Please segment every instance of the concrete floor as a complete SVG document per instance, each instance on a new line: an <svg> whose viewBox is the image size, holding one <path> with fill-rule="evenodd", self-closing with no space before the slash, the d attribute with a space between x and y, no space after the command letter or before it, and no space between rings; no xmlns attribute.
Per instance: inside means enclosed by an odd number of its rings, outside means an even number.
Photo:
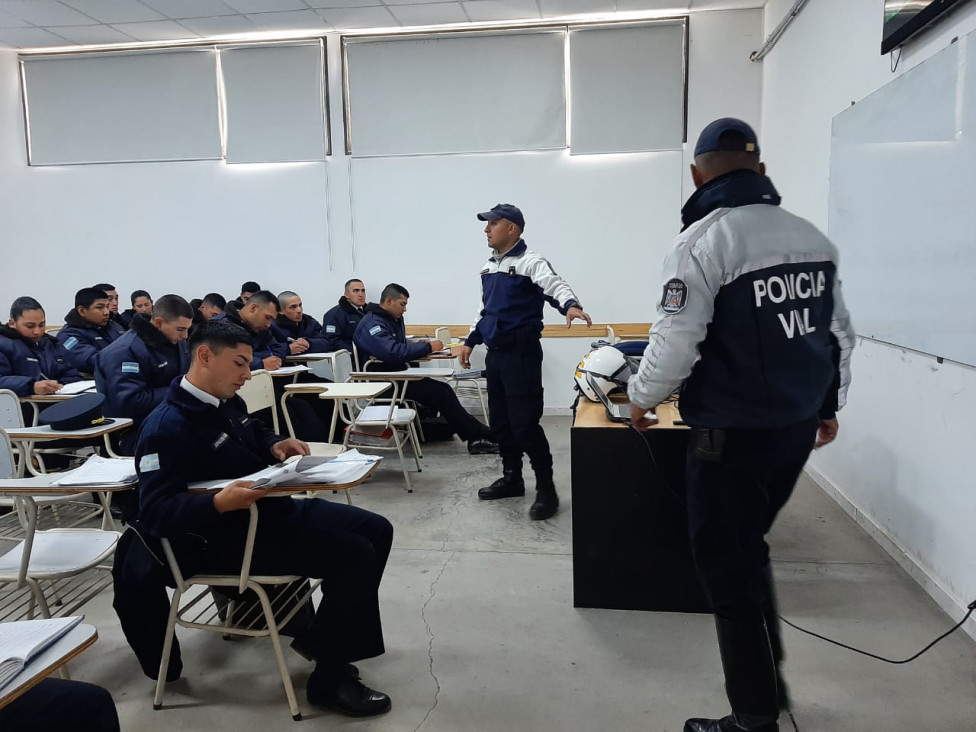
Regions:
<svg viewBox="0 0 976 732"><path fill-rule="evenodd" d="M497 457L467 455L460 442L430 444L413 494L405 493L395 458L386 460L374 480L353 493L357 505L385 514L396 525L396 541L381 591L388 654L359 664L367 682L392 695L393 711L380 719L356 721L310 707L302 691L311 666L289 650L288 660L305 720L295 724L290 718L268 640L227 643L215 634L181 631L186 677L168 686L163 711L152 711L153 682L144 677L122 637L107 593L84 608L88 620L99 628L100 640L71 665L72 677L100 684L113 691L124 730L354 729L381 732L597 732L676 732L687 717L728 712L711 616L573 609L568 417L550 417L545 424L554 449L563 509L549 522L530 522L526 515L531 498L479 503L474 492L499 473ZM891 657L907 657L954 624L863 531L806 477L771 534L783 615L808 628ZM959 631L909 666L891 666L841 650L787 628L787 678L791 685L797 722L802 732L974 732L976 726L976 645ZM785 715L780 728L793 730Z"/></svg>

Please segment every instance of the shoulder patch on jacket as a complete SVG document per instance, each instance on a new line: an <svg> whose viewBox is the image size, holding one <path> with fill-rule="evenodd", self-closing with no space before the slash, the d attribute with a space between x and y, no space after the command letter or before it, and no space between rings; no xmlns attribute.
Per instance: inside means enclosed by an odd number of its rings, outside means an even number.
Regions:
<svg viewBox="0 0 976 732"><path fill-rule="evenodd" d="M326 325L325 329L327 333L335 333L336 331L336 326L334 325Z"/></svg>
<svg viewBox="0 0 976 732"><path fill-rule="evenodd" d="M159 470L160 466L159 457L157 453L143 455L140 460L139 467L139 472L149 472Z"/></svg>
<svg viewBox="0 0 976 732"><path fill-rule="evenodd" d="M65 340L63 345L65 349L70 350L78 344L79 342L77 338L72 336Z"/></svg>
<svg viewBox="0 0 976 732"><path fill-rule="evenodd" d="M378 325L376 325L369 329L370 336L371 335L376 335L382 331L382 326Z"/></svg>
<svg viewBox="0 0 976 732"><path fill-rule="evenodd" d="M687 300L687 285L680 279L672 279L665 284L661 304L662 311L668 314L675 314L681 311L685 307Z"/></svg>
<svg viewBox="0 0 976 732"><path fill-rule="evenodd" d="M137 362L122 362L121 367L121 373L140 373L140 367Z"/></svg>

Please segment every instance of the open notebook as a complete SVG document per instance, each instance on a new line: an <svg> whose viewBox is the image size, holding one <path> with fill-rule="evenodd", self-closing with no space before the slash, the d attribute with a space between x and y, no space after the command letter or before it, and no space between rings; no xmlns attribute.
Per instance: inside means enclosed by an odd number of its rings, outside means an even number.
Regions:
<svg viewBox="0 0 976 732"><path fill-rule="evenodd" d="M19 621L0 623L0 689L12 679L35 657L67 633L82 621L84 616L74 616L61 618Z"/></svg>

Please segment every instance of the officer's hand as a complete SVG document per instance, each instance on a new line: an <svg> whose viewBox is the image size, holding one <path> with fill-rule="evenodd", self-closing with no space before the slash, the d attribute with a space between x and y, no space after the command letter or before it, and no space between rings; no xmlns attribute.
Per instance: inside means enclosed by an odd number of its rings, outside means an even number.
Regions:
<svg viewBox="0 0 976 732"><path fill-rule="evenodd" d="M443 342L439 340L430 340L428 342L431 349L431 353L434 353L443 350L444 346Z"/></svg>
<svg viewBox="0 0 976 732"><path fill-rule="evenodd" d="M56 393L60 389L62 385L56 381L52 380L43 380L34 382L33 389L33 393L36 395L48 395Z"/></svg>
<svg viewBox="0 0 976 732"><path fill-rule="evenodd" d="M243 480L237 480L225 487L213 497L214 508L220 513L248 508L257 500L267 495L269 488L251 489L255 481Z"/></svg>
<svg viewBox="0 0 976 732"><path fill-rule="evenodd" d="M457 355L460 365L465 369L471 369L470 359L473 349L465 344L457 347L458 350ZM454 354L454 349L452 349L452 354Z"/></svg>
<svg viewBox="0 0 976 732"><path fill-rule="evenodd" d="M653 409L649 409L632 404L630 406L630 418L632 426L641 431L643 431L659 422Z"/></svg>
<svg viewBox="0 0 976 732"><path fill-rule="evenodd" d="M568 309L566 316L567 327L571 327L572 321L577 319L585 321L589 327L592 325L591 317L579 307L575 306Z"/></svg>
<svg viewBox="0 0 976 732"><path fill-rule="evenodd" d="M279 357L275 356L270 356L262 360L262 364L264 369L271 371L275 370L281 367L282 361Z"/></svg>
<svg viewBox="0 0 976 732"><path fill-rule="evenodd" d="M814 448L817 449L830 443L836 438L839 428L838 420L834 418L820 421L818 432L815 442Z"/></svg>
<svg viewBox="0 0 976 732"><path fill-rule="evenodd" d="M310 454L310 448L306 442L294 438L290 438L278 442L271 446L271 454L280 462L291 456L296 455L306 456Z"/></svg>
<svg viewBox="0 0 976 732"><path fill-rule="evenodd" d="M289 351L291 355L295 355L305 353L309 348L309 343L303 337L289 343Z"/></svg>

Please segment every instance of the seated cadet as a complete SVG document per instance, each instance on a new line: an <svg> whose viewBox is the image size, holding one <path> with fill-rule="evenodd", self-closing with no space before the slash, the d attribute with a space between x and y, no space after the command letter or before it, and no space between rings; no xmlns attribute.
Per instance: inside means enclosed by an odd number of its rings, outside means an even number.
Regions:
<svg viewBox="0 0 976 732"><path fill-rule="evenodd" d="M303 313L302 299L295 292L285 291L278 295L280 312L272 326L272 332L277 341L288 344L290 356L307 352L319 353L327 351L326 341L322 333L322 326L313 318Z"/></svg>
<svg viewBox="0 0 976 732"><path fill-rule="evenodd" d="M253 355L251 363L251 370L265 369L274 370L280 367L289 352L288 345L277 341L271 331L271 327L279 311L279 304L277 299L271 292L260 290L249 295L247 304L240 309L232 302L228 304L223 313L212 318L216 320L227 320L244 328L251 336L253 348Z"/></svg>
<svg viewBox="0 0 976 732"><path fill-rule="evenodd" d="M191 325L192 309L181 296L169 294L161 297L154 305L150 316L139 312L134 318L131 329L99 353L95 374L97 390L105 396L103 410L106 417L124 417L133 419L134 425L120 434L118 443L120 454L133 455L137 432L141 423L165 398L174 379L185 374L189 366L189 354L184 342Z"/></svg>
<svg viewBox="0 0 976 732"><path fill-rule="evenodd" d="M108 297L103 290L89 286L78 291L75 297L75 308L65 315L65 324L58 333L58 340L68 352L68 362L81 374L94 375L98 352L125 332L119 325L110 323L110 310Z"/></svg>
<svg viewBox="0 0 976 732"><path fill-rule="evenodd" d="M339 300L337 305L325 313L323 320L323 330L326 341L325 351L333 351L344 349L352 353L353 349L353 337L356 327L365 314L366 298L366 291L363 282L357 279L351 279L346 282L344 294Z"/></svg>
<svg viewBox="0 0 976 732"><path fill-rule="evenodd" d="M34 732L61 732L66 729L75 732L119 732L120 724L112 696L106 689L86 682L56 678L45 678L0 709L0 729L11 731L30 730Z"/></svg>
<svg viewBox="0 0 976 732"><path fill-rule="evenodd" d="M246 304L250 297L255 293L261 291L261 287L256 281L247 281L242 284L240 294L237 299L230 301L239 308Z"/></svg>
<svg viewBox="0 0 976 732"><path fill-rule="evenodd" d="M242 477L294 455L308 455L308 445L298 440L282 438L248 417L246 405L236 392L249 378L253 355L248 332L226 319L215 319L196 328L189 344L191 363L186 377L174 382L166 399L144 422L136 448L139 508L138 527L154 538L169 538L184 575L236 573L240 570L249 517L247 509L258 500L259 515L251 570L254 575L292 574L312 578L324 578L323 595L311 627L292 644L317 661L307 683L308 702L352 716L369 716L384 713L392 707L388 696L364 686L351 663L385 653L377 594L392 543L393 528L386 518L353 506L322 500L295 500L288 496L264 499L269 489L252 489L252 481L238 479L215 494L189 494L187 485L194 481Z"/></svg>
<svg viewBox="0 0 976 732"><path fill-rule="evenodd" d="M397 371L407 369L407 363L444 348L442 341L421 341L414 343L407 343L402 315L406 310L409 294L405 288L393 282L383 289L379 306L374 303L367 306L366 313L355 330L354 341L363 360L373 357L379 359L379 363L365 365L366 370ZM407 389L407 398L438 411L462 440L468 443L468 451L472 454L498 453L498 445L490 440L489 428L464 409L452 388L445 382L430 377L409 382Z"/></svg>
<svg viewBox="0 0 976 732"><path fill-rule="evenodd" d="M81 378L75 368L68 363L66 351L56 338L46 333L46 315L40 303L32 297L23 296L15 299L10 309L10 318L7 324L0 327L0 389L9 389L21 397L53 394L64 384L75 382Z"/></svg>
<svg viewBox="0 0 976 732"><path fill-rule="evenodd" d="M136 290L131 294L130 299L132 307L121 313L120 318L127 330L131 324L133 316L137 313L151 314L153 306L153 300L147 291L143 290Z"/></svg>
<svg viewBox="0 0 976 732"><path fill-rule="evenodd" d="M103 290L106 294L109 301L110 323L108 327L117 330L119 335L127 329L127 325L119 312L119 296L115 286L107 283L95 284L95 288Z"/></svg>
<svg viewBox="0 0 976 732"><path fill-rule="evenodd" d="M227 302L225 298L218 293L209 293L202 299L197 299L191 300L191 306L193 310L193 324L194 326L224 312Z"/></svg>

